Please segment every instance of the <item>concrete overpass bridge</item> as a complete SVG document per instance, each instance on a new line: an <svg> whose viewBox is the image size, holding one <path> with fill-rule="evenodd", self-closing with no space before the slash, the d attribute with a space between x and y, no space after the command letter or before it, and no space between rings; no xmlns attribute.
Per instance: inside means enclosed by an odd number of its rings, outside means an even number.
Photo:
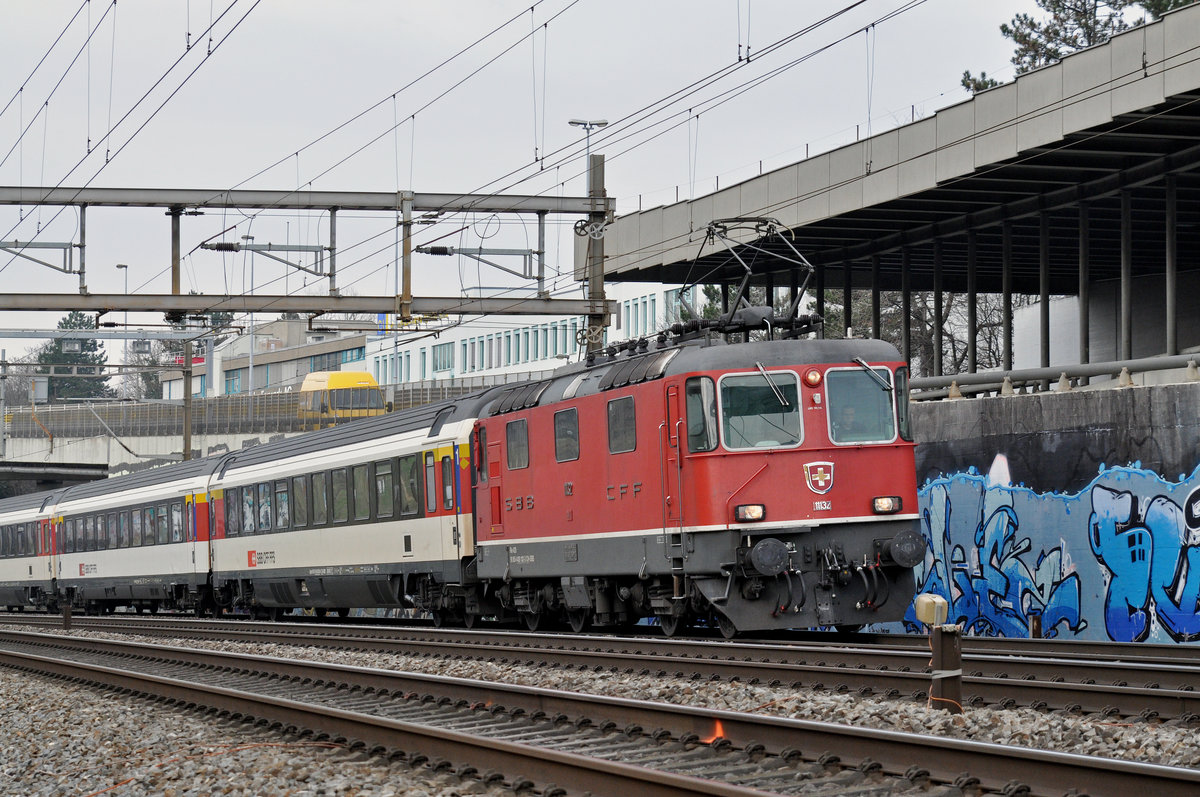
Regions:
<svg viewBox="0 0 1200 797"><path fill-rule="evenodd" d="M1042 367L1064 355L1079 363L1175 354L1200 344L1200 316L1186 311L1200 285L1200 7L1192 5L909 124L807 159L699 198L618 217L606 229L605 279L731 284L741 280L744 267L720 246L705 245L706 226L715 218L774 217L790 231L789 242L815 266L816 312L824 313L825 290L840 289L848 306L851 290L869 290L874 298L871 318L845 318L845 326L879 335L881 291L901 291L905 298L904 354L911 360L911 295L918 291L934 292L939 308L945 291L967 293L972 311L981 292L1001 294L1010 319L1013 293L1040 298L1038 328ZM1050 296L1079 297L1078 351L1063 352L1050 333ZM788 263L746 251L755 284L795 291L802 275ZM1011 320L1004 329L1004 367L1012 368L1013 332ZM941 356L917 365L925 376L944 373ZM975 370L975 324L971 323L969 370ZM576 273L585 273L577 248Z"/></svg>

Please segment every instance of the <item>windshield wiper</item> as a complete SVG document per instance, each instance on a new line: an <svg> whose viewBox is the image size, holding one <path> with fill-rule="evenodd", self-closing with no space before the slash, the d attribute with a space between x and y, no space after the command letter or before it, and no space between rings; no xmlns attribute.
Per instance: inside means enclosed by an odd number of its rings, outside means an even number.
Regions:
<svg viewBox="0 0 1200 797"><path fill-rule="evenodd" d="M861 357L856 357L852 360L857 364L886 392L891 392L893 387L881 376Z"/></svg>
<svg viewBox="0 0 1200 797"><path fill-rule="evenodd" d="M785 407L790 407L790 405L780 389L772 379L761 362L755 362L756 366L771 388L780 404Z"/></svg>

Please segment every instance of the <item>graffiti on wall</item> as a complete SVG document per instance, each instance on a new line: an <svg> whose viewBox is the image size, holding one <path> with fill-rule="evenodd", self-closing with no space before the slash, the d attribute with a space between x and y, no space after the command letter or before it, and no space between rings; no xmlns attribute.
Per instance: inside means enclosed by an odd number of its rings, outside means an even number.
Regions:
<svg viewBox="0 0 1200 797"><path fill-rule="evenodd" d="M948 620L979 636L1029 637L1036 616L1045 637L1127 641L1187 642L1200 639L1200 470L1173 483L1138 465L1104 469L1078 494L1039 493L1010 483L1006 459L1000 455L986 475L972 471L930 481L920 491L923 529L929 544L925 563L916 573L921 591L943 595L949 603ZM904 621L905 630L922 630L911 607Z"/></svg>

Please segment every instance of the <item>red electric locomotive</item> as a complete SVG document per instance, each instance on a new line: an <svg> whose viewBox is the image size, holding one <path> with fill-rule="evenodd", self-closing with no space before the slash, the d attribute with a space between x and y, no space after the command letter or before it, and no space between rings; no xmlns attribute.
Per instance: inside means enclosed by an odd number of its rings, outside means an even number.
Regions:
<svg viewBox="0 0 1200 797"><path fill-rule="evenodd" d="M724 632L820 626L852 626L901 619L916 589L912 569L925 555L919 532L913 446L908 424L906 370L890 343L860 340L788 340L727 344L708 336L678 344L637 345L551 380L511 389L484 409L474 437L477 486L475 504L477 575L499 586L495 598L536 629L545 616L564 614L577 630L591 621L606 625L654 615L668 635L692 621L715 621Z"/></svg>
<svg viewBox="0 0 1200 797"><path fill-rule="evenodd" d="M476 576L491 589L467 593L466 614L487 613L493 600L506 612L518 611L532 630L548 616L565 616L577 631L589 623L614 626L638 617L654 616L669 636L691 623L715 623L727 637L741 631L823 626L846 628L901 619L916 590L912 568L924 559L925 545L918 526L914 453L908 413L907 370L893 345L877 340L800 340L820 319L795 315L796 303L780 318L769 308L739 307L749 276L732 311L720 319L675 327L675 335L617 346L547 381L510 388L482 406L474 435ZM783 339L727 344L723 335L754 330Z"/></svg>

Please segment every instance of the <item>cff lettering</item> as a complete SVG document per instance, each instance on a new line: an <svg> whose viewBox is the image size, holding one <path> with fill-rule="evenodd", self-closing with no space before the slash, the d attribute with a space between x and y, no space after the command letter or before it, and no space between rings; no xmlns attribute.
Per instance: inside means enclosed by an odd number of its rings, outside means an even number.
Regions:
<svg viewBox="0 0 1200 797"><path fill-rule="evenodd" d="M627 484L615 485L608 485L606 488L607 499L611 501L618 500L618 498L624 499L630 492L634 498L642 491L642 483L636 482L631 485Z"/></svg>

